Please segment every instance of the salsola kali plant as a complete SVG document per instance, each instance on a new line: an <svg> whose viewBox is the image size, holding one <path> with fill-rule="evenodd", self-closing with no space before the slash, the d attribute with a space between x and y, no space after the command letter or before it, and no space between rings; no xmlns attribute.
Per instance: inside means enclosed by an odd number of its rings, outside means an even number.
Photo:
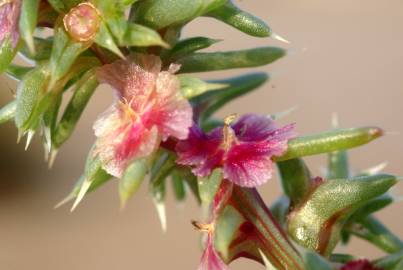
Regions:
<svg viewBox="0 0 403 270"><path fill-rule="evenodd" d="M122 206L147 178L150 194L160 215L162 226L166 227L164 201L167 183L171 181L176 200L182 201L189 190L209 213L204 220L192 221L195 228L204 234L204 252L199 266L200 270L228 269L227 264L243 256L266 265L267 269L289 270L316 269L367 270L403 270L403 242L380 222L373 214L391 203L394 198L386 193L397 181L396 176L379 173L384 167L378 166L353 175L349 167L346 150L368 143L384 134L379 127L340 128L308 136L297 136L293 124L281 126L275 123L279 114L263 115L231 115L222 120L213 116L215 112L230 101L256 89L269 79L265 73L253 73L223 80L207 81L186 74L191 73L262 66L271 63L286 55L282 48L265 47L225 52L198 52L215 44L218 40L202 37L181 38L181 30L190 22L200 16L212 18L229 25L250 36L281 39L261 20L239 8L230 0L69 0L1 0L0 5L0 70L19 81L15 99L0 110L0 124L13 120L18 130L18 141L26 135L28 146L34 134L40 132L48 161L51 165L64 142L70 137L83 111L99 84L107 84L113 88L115 98L109 109L96 120L93 126L96 138L81 177L69 195L59 205L73 200L73 210L87 193L94 191L113 178L118 178ZM337 243L347 244L351 237L360 237L390 255L372 261L347 254L334 254ZM268 208L256 188L271 179L277 167L285 194ZM327 153L329 160L327 172L322 178L312 176L302 157ZM66 92L73 92L63 112L58 111ZM28 63L22 66L11 63L18 52Z"/></svg>

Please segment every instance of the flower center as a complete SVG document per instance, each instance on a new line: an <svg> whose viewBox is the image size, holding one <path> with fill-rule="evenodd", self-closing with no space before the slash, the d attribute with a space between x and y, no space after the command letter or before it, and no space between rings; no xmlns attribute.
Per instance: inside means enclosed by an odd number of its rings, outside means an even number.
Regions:
<svg viewBox="0 0 403 270"><path fill-rule="evenodd" d="M226 152L231 146L234 141L236 141L236 137L233 130L230 125L237 117L237 114L231 114L224 119L223 136L223 140L221 146Z"/></svg>
<svg viewBox="0 0 403 270"><path fill-rule="evenodd" d="M207 224L196 221L191 221L192 225L199 231L203 232L212 233L214 230L214 224L212 223Z"/></svg>

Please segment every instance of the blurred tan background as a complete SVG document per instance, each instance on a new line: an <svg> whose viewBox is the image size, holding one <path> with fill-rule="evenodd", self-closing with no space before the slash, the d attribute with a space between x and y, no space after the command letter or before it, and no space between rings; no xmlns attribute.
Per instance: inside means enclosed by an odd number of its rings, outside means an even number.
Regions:
<svg viewBox="0 0 403 270"><path fill-rule="evenodd" d="M302 0L250 0L238 1L239 5L266 20L276 32L291 41L290 46L268 39L248 38L229 27L209 19L197 19L185 31L186 36L205 35L226 40L214 48L218 50L245 48L271 44L289 48L289 55L276 63L261 69L272 73L272 80L258 91L233 103L220 112L221 116L236 112L274 113L298 105L298 110L281 122L296 122L299 135L329 129L332 112L338 113L342 127L369 125L379 125L391 134L365 147L351 150L351 160L357 170L388 161L388 172L403 175L402 158L403 70L403 2L399 0L378 1L374 0L342 0L336 1ZM135 269L196 269L201 252L198 245L199 234L192 229L188 221L199 217L199 210L191 196L185 205L177 206L172 203L172 195L168 199L168 233L162 234L152 202L146 195L146 186L130 202L124 212L119 211L119 205L116 180L111 182L97 192L87 197L74 213L70 213L68 206L54 211L53 206L68 193L82 171L86 155L93 141L91 122L110 104L111 92L101 87L92 100L73 137L61 150L52 170L47 170L40 142L37 137L28 151L24 153L23 144L15 144L17 133L12 123L0 128L0 269L15 270L30 269L34 270ZM401 202L383 210L379 216L398 234L403 236ZM383 253L355 240L348 250L359 256L377 257ZM3 75L1 79L0 104L5 104L11 97L15 84ZM267 202L273 201L279 193L277 178L261 188ZM311 169L318 175L326 162L323 156L308 159ZM233 269L264 269L259 265L245 261L240 261L233 264ZM215 78L237 74L247 70L238 70L224 73L203 74L204 77ZM398 196L402 194L401 185L392 190Z"/></svg>

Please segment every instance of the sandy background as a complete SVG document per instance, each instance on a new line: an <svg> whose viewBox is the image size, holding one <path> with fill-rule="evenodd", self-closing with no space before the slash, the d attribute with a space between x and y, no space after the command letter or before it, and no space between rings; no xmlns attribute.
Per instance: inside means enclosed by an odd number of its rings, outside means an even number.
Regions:
<svg viewBox="0 0 403 270"><path fill-rule="evenodd" d="M268 21L275 31L291 41L291 45L287 46L269 39L258 39L246 37L229 27L209 19L197 19L185 31L186 36L205 35L226 40L213 49L227 49L244 48L272 44L289 48L289 55L273 65L259 69L272 73L272 80L258 91L227 106L220 114L255 112L260 113L270 113L284 110L293 106L298 106L298 110L282 122L296 122L299 135L329 129L331 114L337 111L343 127L370 125L378 125L394 135L389 135L365 147L351 151L351 159L356 169L370 167L386 160L389 164L387 171L403 176L402 157L403 142L401 133L403 129L401 117L403 112L403 2L398 0L379 1L367 0L316 1L312 0L249 0L238 3L244 8ZM87 152L94 140L90 123L110 104L111 92L101 87L87 109L73 137L62 149L53 169L49 171L43 161L43 154L39 139L35 140L28 152L24 152L22 144L15 145L16 131L11 123L0 128L0 269L15 270L30 269L34 270L135 269L196 269L201 252L198 245L198 235L189 224L189 220L200 216L193 198L189 198L186 204L179 207L173 204L169 195L168 214L168 233L162 234L152 203L146 195L146 187L131 201L125 211L120 212L117 191L117 184L114 180L97 192L89 196L73 214L66 207L53 211L53 206L66 194L81 173ZM403 237L401 204L397 203L378 214L395 231ZM383 253L374 248L370 248L358 240L349 249L357 255L375 257ZM2 75L0 98L0 105L5 104L11 97L11 91L16 85ZM279 194L279 183L275 179L260 189L269 203ZM313 171L318 175L325 162L324 156L307 159ZM233 269L264 269L259 265L244 261L234 263ZM245 71L235 71L202 75L206 77L222 77L240 73ZM402 185L392 191L397 195L402 195Z"/></svg>

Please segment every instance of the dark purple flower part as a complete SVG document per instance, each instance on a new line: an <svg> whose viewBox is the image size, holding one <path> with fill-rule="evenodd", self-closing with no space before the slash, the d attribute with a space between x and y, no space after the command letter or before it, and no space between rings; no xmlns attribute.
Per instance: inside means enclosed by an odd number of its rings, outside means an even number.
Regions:
<svg viewBox="0 0 403 270"><path fill-rule="evenodd" d="M12 47L15 48L18 42L19 38L19 19L21 8L22 0L0 0L0 47L7 38L10 38Z"/></svg>
<svg viewBox="0 0 403 270"><path fill-rule="evenodd" d="M287 150L288 140L294 136L294 126L292 123L279 129L273 120L266 116L260 116L252 114L248 114L243 116L233 124L227 123L223 127L217 128L206 134L196 124L191 128L188 139L179 142L176 147L178 158L177 162L182 165L191 166L194 174L201 177L208 176L216 167L223 167L224 178L240 186L247 187L255 187L264 183L272 177L272 157L276 156L280 156Z"/></svg>
<svg viewBox="0 0 403 270"><path fill-rule="evenodd" d="M378 268L372 265L368 260L363 259L361 260L357 260L349 262L341 268L339 269L342 270L383 270L380 268Z"/></svg>

